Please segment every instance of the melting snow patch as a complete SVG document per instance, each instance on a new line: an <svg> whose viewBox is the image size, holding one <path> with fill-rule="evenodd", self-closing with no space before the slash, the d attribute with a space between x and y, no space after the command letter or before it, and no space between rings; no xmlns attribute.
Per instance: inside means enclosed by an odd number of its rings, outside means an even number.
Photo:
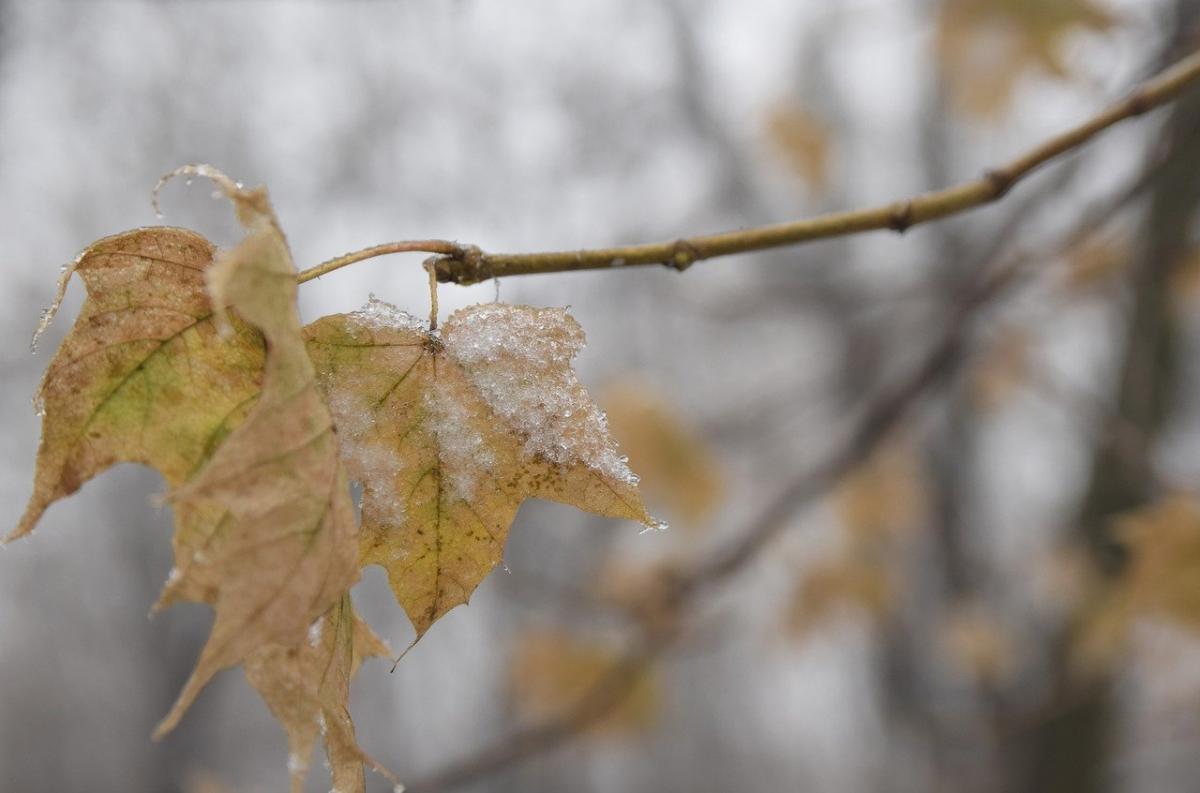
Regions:
<svg viewBox="0 0 1200 793"><path fill-rule="evenodd" d="M456 313L446 325L444 340L450 353L466 371L472 383L498 418L525 438L525 453L528 458L539 457L559 465L585 464L605 476L634 485L637 481L610 437L605 416L591 400L569 364L586 343L583 331L565 309L490 304L472 307Z"/></svg>

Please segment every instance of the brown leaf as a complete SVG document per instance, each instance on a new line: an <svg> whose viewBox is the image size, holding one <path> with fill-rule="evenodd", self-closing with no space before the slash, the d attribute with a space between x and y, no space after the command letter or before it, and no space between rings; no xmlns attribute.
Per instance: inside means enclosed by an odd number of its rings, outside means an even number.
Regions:
<svg viewBox="0 0 1200 793"><path fill-rule="evenodd" d="M563 310L493 304L469 307L453 314L439 333L431 334L420 321L374 299L362 311L322 318L305 329L311 352L338 423L351 476L363 484L362 563L385 566L393 591L421 637L437 618L466 600L490 570L500 561L507 531L522 500L536 496L569 504L600 515L654 523L643 507L634 478L607 433L604 420L571 369L570 361L583 345L583 331Z"/></svg>
<svg viewBox="0 0 1200 793"><path fill-rule="evenodd" d="M302 337L297 307L295 269L264 188L245 190L214 171L196 169L198 174L212 177L232 201L248 233L240 244L220 256L206 274L212 301L227 322L229 307L261 331L268 346L261 394L241 424L231 431L192 478L169 495L174 504L223 516L206 535L190 523L177 529L177 587L208 593L217 615L208 641L180 697L154 733L159 737L171 729L215 672L241 662L265 645L300 646L313 622L337 602L357 577L355 518L331 416L322 398Z"/></svg>
<svg viewBox="0 0 1200 793"><path fill-rule="evenodd" d="M44 415L33 497L9 540L30 532L47 507L118 461L138 462L157 468L174 491L176 563L160 605L184 598L216 605L219 617L196 672L160 731L169 728L214 669L245 658L270 704L272 692L291 684L294 702L320 700L331 715L330 752L342 780L362 779L360 758L344 703L351 667L329 667L329 679L299 676L294 665L269 663L283 654L298 652L298 664L311 666L316 651L303 643L314 618L334 604L357 575L356 531L330 416L315 386L296 312L294 271L264 191L243 191L218 175L251 231L243 243L213 264L214 246L194 232L172 228L138 229L101 240L87 248L59 281L59 302L73 273L82 277L88 291L78 320L51 361L38 394ZM206 286L210 281L235 310L218 317ZM354 632L362 655L379 650L365 627Z"/></svg>
<svg viewBox="0 0 1200 793"><path fill-rule="evenodd" d="M44 415L32 498L8 541L30 533L50 503L74 493L85 482L118 462L139 462L156 468L173 487L183 483L258 396L264 356L262 341L257 332L235 318L230 335L218 336L204 280L213 258L213 245L195 232L173 228L145 228L107 237L88 247L62 277L60 296L72 274L79 273L88 291L78 319L47 368L37 396Z"/></svg>
<svg viewBox="0 0 1200 793"><path fill-rule="evenodd" d="M357 744L354 727L348 709L349 685L363 659L390 656L389 649L354 612L347 594L311 626L307 641L297 646L272 645L256 651L245 662L246 677L262 696L287 733L289 745L288 769L291 774L293 793L302 793L310 757L318 736L323 734L333 779L333 788L341 793L362 793L365 789L363 763L366 758Z"/></svg>

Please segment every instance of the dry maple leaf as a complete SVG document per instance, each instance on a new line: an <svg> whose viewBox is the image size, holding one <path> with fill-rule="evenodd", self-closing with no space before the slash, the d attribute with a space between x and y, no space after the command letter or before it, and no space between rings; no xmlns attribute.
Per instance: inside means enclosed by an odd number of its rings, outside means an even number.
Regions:
<svg viewBox="0 0 1200 793"><path fill-rule="evenodd" d="M333 789L342 793L362 793L365 789L363 762L368 760L358 745L348 707L349 685L363 659L390 656L389 649L354 612L348 594L312 625L307 641L298 646L271 645L256 652L245 661L246 677L262 696L287 733L289 745L289 768L293 793L302 792L312 752L319 734L323 735L332 776Z"/></svg>
<svg viewBox="0 0 1200 793"><path fill-rule="evenodd" d="M156 468L171 487L179 487L204 464L251 411L260 394L265 359L262 335L236 315L226 317L227 332L220 334L205 283L215 255L213 246L197 233L177 228L146 228L115 235L90 245L64 274L59 287L60 299L70 277L78 272L88 291L79 318L49 365L38 394L44 417L33 494L24 515L9 540L29 533L48 506L117 462L138 462ZM161 603L182 598L216 604L227 585L227 571L213 561L230 548L222 543L222 533L234 527L227 504L194 504L185 500L175 504L177 568ZM273 693L288 685L295 699L320 697L325 710L344 714L345 686L341 681L298 678L294 664L265 662L298 653L298 664L310 664L318 652L301 642L293 646L272 645L256 650L247 660L247 669L271 706ZM350 774L352 727L340 720L330 735L330 754L340 759L339 774ZM355 631L360 657L379 650L366 628ZM346 555L353 565L355 542L349 538ZM194 565L196 555L210 563Z"/></svg>
<svg viewBox="0 0 1200 793"><path fill-rule="evenodd" d="M361 547L363 564L378 564L386 568L393 591L420 636L446 611L466 601L488 572L499 563L508 529L522 500L536 496L569 504L599 515L654 524L643 506L634 477L608 435L605 420L578 381L569 363L584 343L581 328L564 310L494 304L475 306L454 313L439 333L431 333L422 322L374 299L360 312L324 317L306 328L310 351L337 420L350 475L363 484Z"/></svg>
<svg viewBox="0 0 1200 793"><path fill-rule="evenodd" d="M248 234L235 248L221 254L207 273L209 291L220 318L228 319L227 306L262 332L267 348L261 394L242 422L225 437L200 468L187 482L170 494L172 504L221 513L224 517L202 536L192 526L179 526L176 585L210 591L216 616L211 633L194 670L174 706L155 731L156 737L169 732L215 672L241 662L265 645L300 646L313 622L339 600L358 576L355 518L332 418L319 390L304 344L297 307L295 268L264 188L245 190L211 169L193 167L185 172L212 177L233 203Z"/></svg>
<svg viewBox="0 0 1200 793"><path fill-rule="evenodd" d="M49 364L37 395L43 417L33 493L23 516L7 541L29 534L50 504L77 491L85 482L118 462L136 462L155 467L172 487L181 484L208 455L214 443L258 395L264 355L259 334L235 318L231 334L218 335L204 279L213 257L213 245L195 232L173 228L144 228L112 236L90 245L64 274L59 287L60 299L72 274L79 273L88 291L76 323Z"/></svg>

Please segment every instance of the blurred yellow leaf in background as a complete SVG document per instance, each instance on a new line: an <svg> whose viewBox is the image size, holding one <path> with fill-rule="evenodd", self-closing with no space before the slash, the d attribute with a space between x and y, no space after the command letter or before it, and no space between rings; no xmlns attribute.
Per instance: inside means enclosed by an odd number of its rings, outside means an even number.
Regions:
<svg viewBox="0 0 1200 793"><path fill-rule="evenodd" d="M1067 272L1064 285L1071 292L1081 292L1097 288L1110 283L1129 268L1133 260L1133 243L1127 236L1110 234L1091 234L1070 250L1067 255Z"/></svg>
<svg viewBox="0 0 1200 793"><path fill-rule="evenodd" d="M902 441L893 443L878 451L844 478L836 490L834 497L838 515L851 535L859 540L892 536L910 529L924 518L926 511L926 489L921 461L914 445Z"/></svg>
<svg viewBox="0 0 1200 793"><path fill-rule="evenodd" d="M517 642L510 669L510 681L513 700L518 712L531 721L538 722L561 716L577 706L585 695L620 662L620 656L605 646L583 641L559 631L540 629L526 634ZM588 727L592 735L621 736L651 727L660 709L660 694L656 676L651 670L642 670L629 694L613 705L611 710Z"/></svg>
<svg viewBox="0 0 1200 793"><path fill-rule="evenodd" d="M1010 630L997 616L978 603L962 603L955 607L941 622L939 636L942 648L954 664L972 677L985 683L994 684L1006 679L1015 671L1017 663L1017 643Z"/></svg>
<svg viewBox="0 0 1200 793"><path fill-rule="evenodd" d="M1080 621L1075 639L1075 663L1084 672L1096 672L1111 669L1124 655L1131 625L1140 617L1164 618L1192 631L1200 631L1200 504L1193 496L1176 494L1119 517L1115 527L1117 537L1127 546L1129 557L1126 566L1114 583L1106 587L1093 584L1089 597L1092 604Z"/></svg>
<svg viewBox="0 0 1200 793"><path fill-rule="evenodd" d="M723 477L716 459L699 435L680 418L679 413L659 390L645 381L630 376L611 385L600 401L606 409L610 431L628 457L630 466L641 476L640 486L651 502L661 504L669 513L673 524L694 528L703 524L721 504L724 488Z"/></svg>
<svg viewBox="0 0 1200 793"><path fill-rule="evenodd" d="M972 115L987 118L997 116L1009 107L1017 80L1027 71L1036 71L1061 79L1071 76L1063 55L1064 44L1069 35L1079 30L1106 31L1116 24L1116 18L1090 0L943 0L938 21L936 54L952 100L962 110Z"/></svg>
<svg viewBox="0 0 1200 793"><path fill-rule="evenodd" d="M857 610L875 620L886 616L894 599L895 589L889 569L880 559L861 554L847 553L807 569L795 588L793 597L785 616L785 627L788 635L804 639L817 625L835 616L842 610Z"/></svg>
<svg viewBox="0 0 1200 793"><path fill-rule="evenodd" d="M1196 630L1200 630L1200 503L1190 496L1176 495L1124 516L1118 523L1118 532L1129 548L1131 560L1121 583L1135 611L1170 617Z"/></svg>
<svg viewBox="0 0 1200 793"><path fill-rule="evenodd" d="M785 615L785 628L791 636L803 637L819 623L834 616L842 609L857 610L874 619L883 619L889 614L898 595L896 563L900 546L927 514L926 489L917 447L903 438L881 449L845 476L833 495L833 506L846 535L830 556L804 569L801 573Z"/></svg>
<svg viewBox="0 0 1200 793"><path fill-rule="evenodd" d="M792 104L779 104L769 111L767 122L767 131L770 141L808 188L818 193L825 192L829 183L829 167L832 145L829 127L814 114Z"/></svg>

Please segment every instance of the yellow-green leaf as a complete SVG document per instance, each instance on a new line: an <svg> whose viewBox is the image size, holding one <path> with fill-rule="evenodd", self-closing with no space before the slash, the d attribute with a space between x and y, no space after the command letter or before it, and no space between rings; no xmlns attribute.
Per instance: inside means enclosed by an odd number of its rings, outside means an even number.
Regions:
<svg viewBox="0 0 1200 793"><path fill-rule="evenodd" d="M377 300L361 311L322 318L305 329L310 350L337 421L350 474L363 484L361 543L363 563L385 566L393 591L420 636L449 609L464 602L501 558L508 529L521 502L530 496L560 501L603 516L632 519L651 525L632 475L608 434L605 420L577 379L570 363L585 341L579 325L563 310L494 304L469 307L453 314L439 333L430 333L419 321Z"/></svg>
<svg viewBox="0 0 1200 793"><path fill-rule="evenodd" d="M217 334L204 279L213 257L213 246L197 233L177 228L144 228L108 237L88 247L63 276L59 293L76 272L86 284L87 295L76 323L49 364L37 396L43 412L42 435L37 457L34 491L23 516L7 540L29 534L50 504L78 490L85 482L118 462L136 462L155 467L173 487L185 480L259 394L264 349L258 333L236 319L229 334Z"/></svg>

